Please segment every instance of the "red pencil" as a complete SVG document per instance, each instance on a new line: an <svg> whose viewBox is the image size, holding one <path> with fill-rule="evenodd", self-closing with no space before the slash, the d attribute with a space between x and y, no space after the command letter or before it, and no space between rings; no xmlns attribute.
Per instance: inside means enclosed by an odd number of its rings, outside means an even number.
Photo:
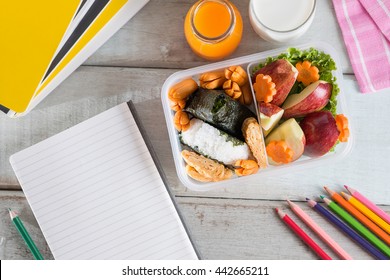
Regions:
<svg viewBox="0 0 390 280"><path fill-rule="evenodd" d="M326 260L331 260L330 256L326 254L326 252L321 249L319 245L304 232L287 214L281 210L277 208L275 208L275 209L279 216L287 226L288 226L306 243L321 259Z"/></svg>

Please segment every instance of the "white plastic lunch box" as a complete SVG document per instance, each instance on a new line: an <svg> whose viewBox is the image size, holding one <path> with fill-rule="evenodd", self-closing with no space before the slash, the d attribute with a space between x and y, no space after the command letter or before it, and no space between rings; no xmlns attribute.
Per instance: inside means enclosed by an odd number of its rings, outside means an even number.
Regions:
<svg viewBox="0 0 390 280"><path fill-rule="evenodd" d="M252 68L260 62L264 62L267 57L276 56L287 51L286 47L272 50L228 60L176 72L169 77L163 85L161 95L162 103L177 174L181 182L188 188L195 191L205 191L240 184L251 181L261 182L260 179L266 176L281 176L287 172L291 174L291 172L321 165L327 162L339 160L345 157L351 150L353 143L353 131L349 120L349 128L351 132L347 143L339 143L333 151L328 153L321 157L313 158L303 155L297 160L289 164L278 166L268 166L266 169L260 170L255 174L241 177L235 176L230 179L217 182L213 182L205 183L194 180L187 175L185 169L185 163L181 156L182 146L179 139L179 135L173 124L174 111L171 110L168 95L169 89L175 84L186 78L192 78L198 82L200 74L207 72L224 69L230 66L239 65L248 70L248 76L251 77L252 73ZM349 116L347 111L343 88L343 78L341 70L341 65L335 50L328 44L321 42L317 42L303 45L291 46L303 50L313 47L330 55L336 63L337 69L333 74L337 79L337 82L340 88L340 92L337 97L337 113ZM258 114L256 104L252 104L250 108L253 112Z"/></svg>

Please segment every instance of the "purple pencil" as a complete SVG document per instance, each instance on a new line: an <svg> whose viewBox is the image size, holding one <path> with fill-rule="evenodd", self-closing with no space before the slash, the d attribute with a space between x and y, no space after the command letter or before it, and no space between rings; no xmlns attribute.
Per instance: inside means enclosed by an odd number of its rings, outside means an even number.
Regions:
<svg viewBox="0 0 390 280"><path fill-rule="evenodd" d="M313 208L321 214L332 223L335 225L349 236L358 244L376 258L379 259L384 260L388 260L388 257L383 254L366 240L345 224L335 216L326 209L316 202L307 198L306 197L307 203L308 201L309 206Z"/></svg>

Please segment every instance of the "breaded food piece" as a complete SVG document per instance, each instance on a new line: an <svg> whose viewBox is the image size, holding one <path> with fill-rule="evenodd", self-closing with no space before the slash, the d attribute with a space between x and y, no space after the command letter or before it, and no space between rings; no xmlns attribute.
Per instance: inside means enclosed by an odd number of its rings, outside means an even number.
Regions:
<svg viewBox="0 0 390 280"><path fill-rule="evenodd" d="M222 164L191 151L183 150L181 154L183 158L187 164L186 171L189 176L194 179L203 182L214 182L223 180L231 178L233 172Z"/></svg>
<svg viewBox="0 0 390 280"><path fill-rule="evenodd" d="M250 149L258 164L260 169L266 168L268 166L267 157L264 140L261 128L259 124L255 118L250 117L244 120L242 127L242 132L244 136L246 142Z"/></svg>
<svg viewBox="0 0 390 280"><path fill-rule="evenodd" d="M187 175L194 179L195 180L202 182L212 182L212 179L208 177L206 177L198 172L195 168L187 164L186 167L186 171Z"/></svg>

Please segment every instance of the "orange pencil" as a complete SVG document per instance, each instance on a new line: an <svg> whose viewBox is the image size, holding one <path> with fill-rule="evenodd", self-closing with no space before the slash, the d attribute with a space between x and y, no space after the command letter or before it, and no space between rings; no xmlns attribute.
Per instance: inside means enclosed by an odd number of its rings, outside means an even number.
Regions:
<svg viewBox="0 0 390 280"><path fill-rule="evenodd" d="M325 186L324 189L328 192L332 199L345 209L348 212L371 231L381 239L388 245L390 245L390 236L369 219L360 212L340 195L337 193L331 190Z"/></svg>
<svg viewBox="0 0 390 280"><path fill-rule="evenodd" d="M368 218L372 221L389 234L390 234L390 226L387 222L382 219L358 200L352 196L341 191L341 195L358 210Z"/></svg>

